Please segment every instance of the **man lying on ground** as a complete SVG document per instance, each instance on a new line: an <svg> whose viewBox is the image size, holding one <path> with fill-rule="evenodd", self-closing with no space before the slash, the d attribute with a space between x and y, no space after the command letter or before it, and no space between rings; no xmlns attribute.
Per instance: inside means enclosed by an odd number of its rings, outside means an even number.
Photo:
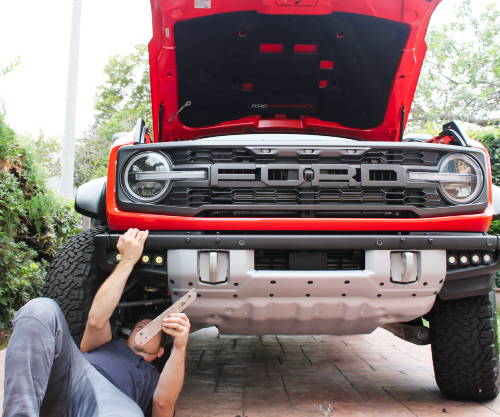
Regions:
<svg viewBox="0 0 500 417"><path fill-rule="evenodd" d="M126 343L112 338L110 318L121 297L126 283L134 266L141 257L148 232L130 228L118 241L117 247L121 255L121 260L113 272L104 282L96 293L89 313L86 327L79 350L72 338L63 314L56 302L47 298L38 298L30 301L15 314L13 332L7 348L5 364L4 417L112 417L141 417L145 415L155 417L171 417L183 383L185 356L190 326L188 318L182 313L172 314L163 320L162 331L173 338L172 352L160 375L151 362L163 355L164 349L161 345L161 333L141 347L135 343L135 335L151 320L145 319L136 323Z"/></svg>

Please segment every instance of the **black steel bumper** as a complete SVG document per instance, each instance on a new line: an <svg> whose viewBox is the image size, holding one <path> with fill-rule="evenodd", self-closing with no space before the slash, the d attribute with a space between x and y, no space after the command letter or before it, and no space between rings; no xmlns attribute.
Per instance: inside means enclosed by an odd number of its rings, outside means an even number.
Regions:
<svg viewBox="0 0 500 417"><path fill-rule="evenodd" d="M475 233L412 233L403 235L365 234L344 234L306 233L302 234L294 233L276 233L272 234L256 233L233 233L167 232L159 232L151 231L145 246L150 249L300 249L305 250L338 249L364 249L368 250L381 249L406 249L410 250L441 249L495 250L500 249L500 240L498 236ZM118 240L122 233L118 232L102 233L96 236L96 243L101 247L115 247Z"/></svg>
<svg viewBox="0 0 500 417"><path fill-rule="evenodd" d="M321 233L277 233L273 234L257 233L220 233L151 231L145 245L145 251L165 255L168 249L212 249L216 250L243 249L247 250L260 249L305 250L357 249L370 250L445 250L457 252L464 251L487 251L492 253L493 263L486 265L465 266L460 268L448 269L444 285L439 295L442 299L462 298L489 293L494 284L494 272L500 269L500 257L498 253L500 246L500 237L478 233L419 232L404 234L343 234ZM103 271L111 271L117 262L111 254L115 251L117 242L122 233L118 232L101 233L95 237L96 253L99 266ZM138 265L135 270L138 275L167 279L167 269L152 265Z"/></svg>

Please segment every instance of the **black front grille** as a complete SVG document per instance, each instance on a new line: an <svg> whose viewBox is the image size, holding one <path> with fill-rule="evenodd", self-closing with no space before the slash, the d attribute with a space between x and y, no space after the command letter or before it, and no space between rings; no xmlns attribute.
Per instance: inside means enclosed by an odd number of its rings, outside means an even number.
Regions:
<svg viewBox="0 0 500 417"><path fill-rule="evenodd" d="M437 207L445 205L436 189L373 188L357 189L334 189L322 188L308 189L286 188L204 188L174 187L164 203L171 206L180 206L194 208L206 205L274 205L278 211L280 205L332 205L336 206L349 205L362 205L365 209L369 210L370 205L385 206L397 205L402 206L410 206L424 208ZM260 209L256 206L255 211Z"/></svg>
<svg viewBox="0 0 500 417"><path fill-rule="evenodd" d="M444 199L438 182L412 180L412 172L438 172L441 159L452 152L470 153L484 166L484 157L481 151L473 148L457 149L453 147L432 144L367 142L330 140L325 138L290 136L290 142L284 137L244 135L236 139L218 138L195 141L124 147L120 149L117 170L117 203L120 209L133 212L192 217L290 218L427 218L460 214L470 214L483 212L487 205L487 193L486 186L476 201L468 204L454 204ZM161 197L148 203L140 202L128 195L122 174L132 155L147 150L162 152L169 157L173 171L179 174L169 182L168 188ZM198 171L198 176L185 175L189 171Z"/></svg>
<svg viewBox="0 0 500 417"><path fill-rule="evenodd" d="M365 267L365 260L364 251L360 250L340 250L318 251L298 251L276 250L255 250L254 259L255 270L363 270Z"/></svg>
<svg viewBox="0 0 500 417"><path fill-rule="evenodd" d="M175 165L183 164L201 164L224 163L253 163L257 162L256 156L248 150L243 148L222 148L212 149L194 148L192 149L184 149L172 150L168 153Z"/></svg>
<svg viewBox="0 0 500 417"><path fill-rule="evenodd" d="M406 149L381 149L379 150L370 150L359 156L346 156L342 157L342 162L349 163L357 163L368 164L372 163L379 164L421 165L428 166L433 166L437 165L443 153L438 151L432 150Z"/></svg>
<svg viewBox="0 0 500 417"><path fill-rule="evenodd" d="M444 152L434 150L414 149L378 149L376 150L368 150L364 154L358 155L323 156L320 154L298 154L294 156L287 156L286 162L311 163L366 164L389 164L412 165L436 166ZM229 163L279 163L284 162L284 158L272 153L266 154L256 154L245 148L197 148L170 150L168 153L175 165L196 164Z"/></svg>

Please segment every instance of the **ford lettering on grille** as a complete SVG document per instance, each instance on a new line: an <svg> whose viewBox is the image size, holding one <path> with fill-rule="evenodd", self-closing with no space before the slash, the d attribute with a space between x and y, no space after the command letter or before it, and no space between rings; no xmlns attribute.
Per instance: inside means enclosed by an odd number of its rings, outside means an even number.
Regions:
<svg viewBox="0 0 500 417"><path fill-rule="evenodd" d="M216 187L239 187L258 186L283 187L329 187L344 188L353 187L358 188L368 186L404 186L406 182L406 173L400 165L377 164L364 165L334 164L254 164L234 163L232 164L215 164L211 165L210 185Z"/></svg>

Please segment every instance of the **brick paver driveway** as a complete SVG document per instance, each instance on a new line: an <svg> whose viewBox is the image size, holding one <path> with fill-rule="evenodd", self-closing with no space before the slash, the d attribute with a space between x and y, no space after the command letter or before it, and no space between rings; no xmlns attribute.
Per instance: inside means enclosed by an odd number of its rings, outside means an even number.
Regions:
<svg viewBox="0 0 500 417"><path fill-rule="evenodd" d="M425 416L495 416L500 414L500 400L481 404L445 400L440 395L433 376L430 350L428 346L420 347L407 343L380 329L370 335L334 337L330 336L274 336L252 337L231 336L219 337L215 329L199 332L192 339L190 344L185 387L178 403L176 417L301 417L382 416L386 417ZM0 352L0 375L3 375L3 364L4 352Z"/></svg>

